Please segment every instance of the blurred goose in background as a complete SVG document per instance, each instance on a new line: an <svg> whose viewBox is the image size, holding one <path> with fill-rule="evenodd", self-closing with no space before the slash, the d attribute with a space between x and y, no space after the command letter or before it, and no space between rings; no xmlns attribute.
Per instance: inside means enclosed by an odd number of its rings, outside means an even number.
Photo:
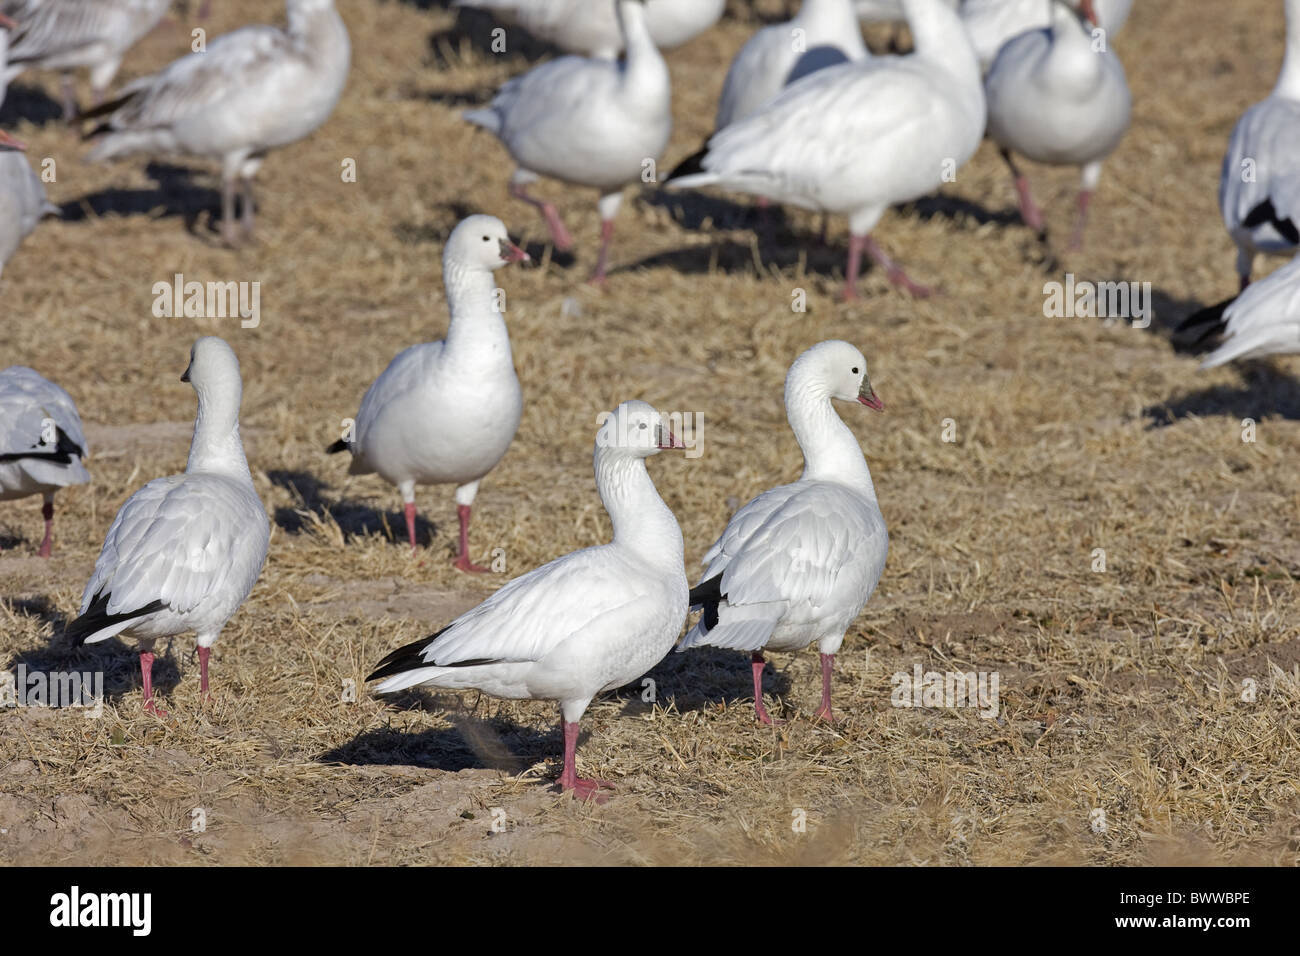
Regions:
<svg viewBox="0 0 1300 956"><path fill-rule="evenodd" d="M519 25L536 38L552 44L564 52L604 59L615 59L624 48L624 39L619 27L614 0L456 0L454 6L485 10L501 22ZM661 50L676 48L715 25L724 11L726 0L644 0L647 29L655 45Z"/></svg>
<svg viewBox="0 0 1300 956"><path fill-rule="evenodd" d="M287 0L288 27L248 26L210 41L205 52L190 53L157 73L129 83L116 101L91 114L108 113L105 122L90 135L99 137L89 157L96 162L136 154L184 154L222 162L222 235L227 244L236 245L241 238L235 217L236 189L242 202L242 239L251 238L254 226L253 179L269 151L303 139L321 126L333 111L344 89L351 61L348 32L332 0Z"/></svg>
<svg viewBox="0 0 1300 956"><path fill-rule="evenodd" d="M93 106L100 103L118 71L126 52L157 25L166 13L172 0L0 0L0 12L16 21L0 87L31 68L60 71L64 113L66 119L74 119L78 112L72 71L83 68L89 69Z"/></svg>
<svg viewBox="0 0 1300 956"><path fill-rule="evenodd" d="M750 116L723 129L710 140L699 165L703 171L668 180L668 185L683 188L718 186L817 211L848 216L851 235L843 297L854 299L860 258L864 249L892 281L918 297L931 292L914 281L875 244L870 234L889 206L919 198L935 190L972 156L983 135L986 116L980 71L960 21L943 0L902 0L917 50L909 56L872 58L823 69L789 87Z"/></svg>
<svg viewBox="0 0 1300 956"><path fill-rule="evenodd" d="M0 372L0 500L12 500L39 494L43 497L44 538L37 553L41 557L50 557L53 541L53 501L55 492L60 488L90 482L90 476L82 462L88 452L81 421L73 399L66 391L29 368L13 366Z"/></svg>
<svg viewBox="0 0 1300 956"><path fill-rule="evenodd" d="M961 16L983 71L989 70L1004 44L1025 32L1050 28L1053 13L1039 0L962 0ZM1107 40L1106 49L1128 19L1133 0L1091 0L1089 20L1104 31ZM1081 0L1068 0L1074 8L1081 9L1083 5Z"/></svg>
<svg viewBox="0 0 1300 956"><path fill-rule="evenodd" d="M1300 61L1300 0L1285 0L1286 44L1280 75L1270 95L1247 110L1233 128L1222 166L1218 202L1224 222L1237 247L1237 265L1241 289L1249 284L1256 254L1284 254L1294 252L1300 244Z"/></svg>
<svg viewBox="0 0 1300 956"><path fill-rule="evenodd" d="M1093 18L1092 0L1081 0L1078 13L1063 0L1036 0L1052 17L1048 30L1033 30L1014 37L1003 46L984 80L988 109L988 136L995 141L1014 176L1023 222L1046 239L1044 219L1032 196L1027 178L1018 168L1013 153L1044 164L1080 166L1082 170L1077 222L1070 248L1082 246L1089 204L1099 182L1104 159L1116 149L1130 125L1131 98L1123 66L1111 49L1095 50L1090 30L1082 18Z"/></svg>
<svg viewBox="0 0 1300 956"><path fill-rule="evenodd" d="M79 616L67 627L74 646L102 642L116 636L135 638L139 645L145 711L163 715L152 699L152 672L154 641L196 631L203 696L207 696L209 652L225 625L247 597L260 574L267 555L270 527L264 508L254 488L240 438L238 420L242 389L238 360L228 344L216 336L197 339L181 381L192 384L198 398L198 414L185 473L152 480L128 499L115 517L82 598Z"/></svg>
<svg viewBox="0 0 1300 956"><path fill-rule="evenodd" d="M822 673L822 701L816 716L832 722L831 679L834 660L848 629L873 592L884 569L888 548L888 535L868 467L857 440L835 411L831 399L857 402L879 411L884 408L871 387L865 358L855 346L832 339L809 348L792 364L785 381L785 403L788 420L806 460L800 480L766 491L738 510L704 558L705 574L690 594L690 604L704 611L677 650L703 645L751 651L756 716L764 725L773 723L762 701L763 649L795 651L818 641Z"/></svg>
<svg viewBox="0 0 1300 956"><path fill-rule="evenodd" d="M443 253L443 272L450 318L446 340L413 346L399 353L365 394L351 434L327 448L328 453L351 452L350 474L377 473L401 490L411 552L417 549L415 485L455 483L460 531L456 568L476 573L488 570L470 561L468 536L471 508L481 480L503 458L517 430L522 411L522 391L515 371L505 317L497 306L494 270L511 262L526 261L529 256L510 242L505 225L493 216L474 215L460 222L449 238Z"/></svg>
<svg viewBox="0 0 1300 956"><path fill-rule="evenodd" d="M584 799L595 798L605 782L577 777L576 754L580 718L596 695L627 684L653 668L672 649L686 615L688 590L683 560L683 539L677 520L658 494L644 461L661 450L684 448L655 409L644 402L630 400L605 417L595 442L594 463L597 491L613 525L613 541L567 554L510 582L481 604L433 635L398 649L383 659L367 680L383 679L376 692L389 693L415 686L478 690L500 698L558 700L562 714L564 755L559 787Z"/></svg>
<svg viewBox="0 0 1300 956"><path fill-rule="evenodd" d="M43 215L58 215L60 209L48 202L44 185L25 155L26 145L0 129L0 275L24 238L33 231Z"/></svg>
<svg viewBox="0 0 1300 956"><path fill-rule="evenodd" d="M9 82L8 71L8 52L13 31L16 30L17 24L10 18L0 11L0 107L4 103Z"/></svg>
<svg viewBox="0 0 1300 956"><path fill-rule="evenodd" d="M624 61L568 56L549 61L505 83L488 108L465 112L464 119L495 134L518 164L511 181L510 193L541 211L556 249L567 250L573 243L554 204L532 197L526 188L542 176L598 190L602 230L601 248L591 282L604 283L614 224L625 186L649 176L669 139L672 123L669 72L646 27L646 6L639 0L618 0L618 14L628 44Z"/></svg>
<svg viewBox="0 0 1300 956"><path fill-rule="evenodd" d="M1215 336L1221 337L1221 343L1202 360L1201 369L1209 369L1232 361L1259 358L1271 355L1300 354L1300 255L1289 263L1247 287L1237 296L1195 313L1179 326L1178 333L1191 333L1193 346Z"/></svg>

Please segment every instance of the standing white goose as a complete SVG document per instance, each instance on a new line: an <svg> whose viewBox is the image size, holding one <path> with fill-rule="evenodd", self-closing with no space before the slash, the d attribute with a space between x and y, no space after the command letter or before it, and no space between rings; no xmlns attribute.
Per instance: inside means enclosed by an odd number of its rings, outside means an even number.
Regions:
<svg viewBox="0 0 1300 956"><path fill-rule="evenodd" d="M577 777L575 757L580 718L595 696L628 683L652 668L672 649L686 615L688 590L683 561L683 540L677 520L656 491L644 460L662 449L684 448L655 409L641 401L628 401L606 417L598 433L593 457L597 490L613 524L613 541L567 554L508 583L488 599L432 636L400 648L384 658L367 680L386 678L375 690L385 694L417 685L456 689L476 689L501 698L558 700L562 715L565 754L559 786L588 799L605 783Z"/></svg>
<svg viewBox="0 0 1300 956"><path fill-rule="evenodd" d="M855 298L859 260L864 249L894 283L921 297L931 291L915 283L876 244L869 235L889 206L915 199L936 189L977 150L985 125L985 103L978 66L959 19L942 0L902 0L917 48L910 56L870 58L821 70L793 85L748 117L725 128L712 138L700 165L704 171L668 181L670 186L692 188L714 185L821 212L847 215L851 234L844 292L845 299Z"/></svg>
<svg viewBox="0 0 1300 956"><path fill-rule="evenodd" d="M66 630L75 645L104 641L119 634L138 640L145 711L162 714L153 702L152 671L154 641L196 631L203 695L207 696L210 647L253 588L267 556L270 522L255 490L243 450L238 423L242 389L238 360L228 344L216 336L197 339L181 381L194 385L199 407L186 472L153 480L130 497L115 517L82 598L79 617Z"/></svg>
<svg viewBox="0 0 1300 956"><path fill-rule="evenodd" d="M850 0L803 0L798 13L788 22L770 25L759 30L744 44L731 63L721 95L715 121L715 131L750 115L789 84L822 68L865 58L868 53Z"/></svg>
<svg viewBox="0 0 1300 956"><path fill-rule="evenodd" d="M1221 343L1202 360L1201 369L1207 369L1238 360L1261 358L1270 355L1300 354L1300 255L1292 261L1242 290L1239 295L1193 314L1177 329L1181 333L1193 333L1195 345L1217 335L1222 337Z"/></svg>
<svg viewBox="0 0 1300 956"><path fill-rule="evenodd" d="M499 20L520 25L536 38L555 45L565 52L613 60L625 46L612 0L457 0L454 6L476 8L490 12ZM645 0L647 29L658 49L670 49L680 46L717 23L725 9L725 0Z"/></svg>
<svg viewBox="0 0 1300 956"><path fill-rule="evenodd" d="M1100 180L1103 160L1115 150L1129 127L1131 113L1131 99L1123 66L1111 48L1097 49L1082 17L1095 18L1091 0L1081 0L1078 14L1063 0L1036 0L1048 11L1052 21L1048 30L1035 30L1015 36L1002 47L986 77L985 86L988 108L988 134L998 146L1015 179L1023 221L1032 229L1045 237L1045 226L1041 211L1034 202L1027 179L1014 161L1013 152L1043 164L1080 166L1082 170L1077 223L1070 247L1081 247L1091 199Z"/></svg>
<svg viewBox="0 0 1300 956"><path fill-rule="evenodd" d="M1290 254L1300 246L1300 47L1300 0L1285 0L1286 49L1279 77L1270 95L1247 110L1234 126L1222 166L1218 202L1224 222L1237 247L1237 266L1242 289L1249 283L1256 254Z"/></svg>
<svg viewBox="0 0 1300 956"><path fill-rule="evenodd" d="M0 78L0 86L30 69L60 70L65 118L72 119L78 113L72 71L83 67L90 71L93 104L98 106L118 71L126 52L155 27L166 13L172 0L0 0L0 11L19 23L12 38L5 75Z"/></svg>
<svg viewBox="0 0 1300 956"><path fill-rule="evenodd" d="M962 0L961 16L983 70L988 71L1005 43L1027 31L1047 29L1051 23L1051 13L1040 0ZM1089 19L1104 31L1107 43L1117 35L1129 16L1133 0L1092 0ZM1083 3L1079 0L1069 0L1071 6L1082 9Z"/></svg>
<svg viewBox="0 0 1300 956"><path fill-rule="evenodd" d="M76 406L68 393L30 368L14 366L0 372L0 500L12 500L38 494L43 496L44 537L38 552L41 557L50 557L53 541L53 498L59 488L89 482L90 477L82 463L87 447Z"/></svg>
<svg viewBox="0 0 1300 956"><path fill-rule="evenodd" d="M18 25L12 19L0 11L0 107L4 103L9 82L8 63L8 52L13 33Z"/></svg>
<svg viewBox="0 0 1300 956"><path fill-rule="evenodd" d="M475 215L463 220L451 233L443 253L443 271L450 317L446 340L412 346L399 353L366 392L350 435L328 447L328 453L351 451L350 474L377 473L401 490L411 551L417 550L415 485L455 483L460 530L457 569L475 572L487 571L470 560L468 538L471 509L480 481L503 458L517 430L522 411L522 393L513 363L507 326L497 300L493 271L509 262L526 261L529 256L510 242L505 225L493 216Z"/></svg>
<svg viewBox="0 0 1300 956"><path fill-rule="evenodd" d="M26 146L0 129L0 274L20 244L35 228L41 217L58 213L58 208L48 202L44 185L29 163L24 153Z"/></svg>
<svg viewBox="0 0 1300 956"><path fill-rule="evenodd" d="M344 89L351 61L348 32L332 0L287 0L288 27L248 26L212 40L204 52L191 53L154 74L127 84L119 98L105 109L112 113L92 135L102 135L89 156L97 161L139 153L184 154L222 162L222 235L227 244L235 245L240 237L235 218L236 187L241 195L244 238L252 237L254 218L252 180L270 150L296 142L314 132L330 116Z"/></svg>
<svg viewBox="0 0 1300 956"><path fill-rule="evenodd" d="M831 678L833 662L847 630L867 602L883 572L888 550L888 536L870 473L857 439L837 414L830 400L856 401L880 411L884 408L871 387L863 354L848 342L830 340L809 348L793 363L785 380L785 402L788 420L804 455L805 467L799 481L766 491L740 509L705 556L706 572L690 594L691 605L704 611L677 650L703 645L751 651L756 713L761 723L773 723L762 701L763 650L798 650L818 641L822 668L822 701L816 716L831 721Z"/></svg>
<svg viewBox="0 0 1300 956"><path fill-rule="evenodd" d="M615 216L621 204L623 187L641 180L650 163L658 160L672 131L669 72L645 25L645 5L639 0L618 0L618 13L627 41L627 56L622 62L568 56L551 61L505 83L488 108L466 112L465 119L494 133L510 152L518 167L511 180L510 194L534 206L543 214L556 249L568 249L572 242L554 204L531 197L526 188L542 175L600 191L598 206L602 221L602 243L592 282L604 282Z"/></svg>

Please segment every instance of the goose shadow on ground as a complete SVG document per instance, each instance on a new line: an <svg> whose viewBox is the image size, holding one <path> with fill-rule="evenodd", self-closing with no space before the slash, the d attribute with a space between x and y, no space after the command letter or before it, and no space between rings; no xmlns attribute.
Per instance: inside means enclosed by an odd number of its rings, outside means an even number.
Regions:
<svg viewBox="0 0 1300 956"><path fill-rule="evenodd" d="M220 192L213 188L196 184L194 170L162 162L150 162L146 167L145 172L158 185L152 189L132 189L108 188L68 201L61 206L59 218L66 222L78 222L111 215L130 216L147 215L153 218L182 217L189 233L198 234L200 216L206 212L210 214L207 226L209 232L215 232L221 204Z"/></svg>
<svg viewBox="0 0 1300 956"><path fill-rule="evenodd" d="M12 602L14 613L52 625L54 634L45 647L13 654L5 667L13 672L22 664L28 674L75 673L102 672L105 702L115 702L127 694L142 688L138 649L116 638L92 645L73 646L65 636L65 630L71 619L57 610L47 598L41 596ZM170 693L181 680L181 672L170 641L158 643L152 674L155 691L163 695Z"/></svg>
<svg viewBox="0 0 1300 956"><path fill-rule="evenodd" d="M10 85L5 94L3 106L0 106L0 127L12 128L20 122L28 122L40 127L63 122L63 106L39 88L22 85Z"/></svg>
<svg viewBox="0 0 1300 956"><path fill-rule="evenodd" d="M489 12L470 8L456 8L456 21L448 28L432 32L427 39L427 65L440 69L460 66L459 50L467 48L517 64L520 72L543 60L562 55L562 51L553 45L537 38L518 25L498 22ZM404 0L424 9L434 7L447 8L447 0ZM504 29L504 35L494 33L499 29Z"/></svg>
<svg viewBox="0 0 1300 956"><path fill-rule="evenodd" d="M1238 420L1249 418L1257 422L1269 417L1280 417L1287 420L1300 420L1300 382L1290 373L1277 366L1272 358L1237 362L1236 367L1244 381L1239 386L1215 385L1193 390L1164 402L1149 406L1142 411L1149 428L1166 427L1188 417L1204 417L1227 415ZM1197 373L1189 367L1189 377Z"/></svg>
<svg viewBox="0 0 1300 956"><path fill-rule="evenodd" d="M309 513L324 521L333 520L347 539L364 537L377 533L385 533L396 542L406 542L405 516L402 511L377 511L371 507L345 498L339 499L332 494L332 486L308 472L273 470L266 473L272 483L290 492L297 500L294 506L275 508L274 519L276 525L289 534L302 534L310 525ZM417 511L416 526L417 545L429 546L437 536L437 526Z"/></svg>
<svg viewBox="0 0 1300 956"><path fill-rule="evenodd" d="M455 726L413 733L387 727L363 732L347 742L320 755L317 759L320 763L351 765L408 766L456 772L467 769L493 769L518 774L538 761L563 754L563 737L557 720L553 728L544 731L522 726L502 717L475 717L465 713L448 716Z"/></svg>

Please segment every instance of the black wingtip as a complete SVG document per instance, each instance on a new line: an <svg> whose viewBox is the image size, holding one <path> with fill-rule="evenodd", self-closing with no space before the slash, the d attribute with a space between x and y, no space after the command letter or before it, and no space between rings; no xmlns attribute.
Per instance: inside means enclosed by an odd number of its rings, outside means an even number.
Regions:
<svg viewBox="0 0 1300 956"><path fill-rule="evenodd" d="M670 173L666 181L669 182L690 175L703 172L702 160L709 153L707 144L681 161Z"/></svg>
<svg viewBox="0 0 1300 956"><path fill-rule="evenodd" d="M56 427L57 442L53 451L42 451L34 449L29 451L6 453L0 454L0 464L22 460L33 460L48 461L60 464L70 464L74 456L84 459L85 453L84 448L72 440L61 427ZM36 446L39 448L48 446Z"/></svg>
<svg viewBox="0 0 1300 956"><path fill-rule="evenodd" d="M1224 331L1226 323L1223 317L1226 310L1238 298L1234 296L1220 302L1197 311L1186 318L1175 330L1176 335L1192 337L1189 345L1194 346L1199 345L1209 338Z"/></svg>
<svg viewBox="0 0 1300 956"><path fill-rule="evenodd" d="M108 615L106 608L111 595L106 593L101 593L96 595L85 612L67 626L64 634L71 642L73 646L81 646L89 636L122 621L141 617L163 609L166 605L160 600L155 600L140 608L131 611Z"/></svg>
<svg viewBox="0 0 1300 956"><path fill-rule="evenodd" d="M725 598L721 590L721 573L711 578L703 581L690 590L688 599L690 607L700 607L703 612L701 619L702 629L705 633L717 626L719 619L719 605Z"/></svg>
<svg viewBox="0 0 1300 956"><path fill-rule="evenodd" d="M326 454L335 454L347 451L349 447L346 441L340 439L328 446L325 450Z"/></svg>
<svg viewBox="0 0 1300 956"><path fill-rule="evenodd" d="M430 666L423 658L423 654L431 642L447 630L446 626L438 632L398 648L386 656L376 665L376 669L364 680L368 682L387 677L409 670Z"/></svg>

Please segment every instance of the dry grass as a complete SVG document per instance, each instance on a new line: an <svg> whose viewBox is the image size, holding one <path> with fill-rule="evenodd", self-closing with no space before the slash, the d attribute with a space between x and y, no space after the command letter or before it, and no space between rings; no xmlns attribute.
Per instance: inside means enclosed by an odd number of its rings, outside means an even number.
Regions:
<svg viewBox="0 0 1300 956"><path fill-rule="evenodd" d="M1080 277L1150 281L1157 293L1157 322L1147 331L1042 315L1042 256L1012 213L1013 191L995 152L986 146L939 198L887 215L878 236L921 279L941 282L945 297L912 303L869 273L860 305L838 304L844 224L819 248L813 218L793 213L760 250L743 227L718 232L706 219L743 224L743 204L644 193L623 208L608 292L582 287L598 228L592 196L550 184L581 244L575 260L545 257L541 222L505 194L509 158L456 114L528 61L477 53L469 42L429 43L454 23L445 9L353 0L343 10L356 43L353 76L337 115L315 138L271 157L261 175L261 245L238 253L218 248L205 228L214 180L139 162L92 169L74 135L55 121L14 125L35 156L58 159L53 198L78 215L43 225L10 264L1 288L3 363L31 364L70 388L89 427L94 485L60 494L55 559L37 561L38 501L0 504L0 662L106 670L111 699L103 720L28 708L0 712L0 862L612 862L1129 863L1170 861L1296 863L1300 858L1300 643L1295 463L1300 454L1300 392L1287 361L1202 373L1169 343L1168 326L1233 289L1232 251L1214 207L1219 159L1234 118L1271 86L1281 55L1280 3L1141 2L1119 43L1136 100L1133 131L1106 169L1087 251L1063 263ZM517 441L478 499L475 558L503 548L511 576L608 533L589 469L596 414L631 396L707 416L702 458L656 458L651 472L682 524L692 568L739 501L798 472L798 451L783 422L779 388L788 361L813 341L842 336L863 346L888 414L843 409L866 448L893 540L882 586L848 637L836 670L838 730L808 721L817 693L815 653L776 655L768 683L791 722L777 731L753 724L745 657L711 650L672 656L654 671L662 703L651 709L633 688L593 705L584 722L582 769L620 782L608 806L584 807L547 791L561 743L552 706L422 694L342 704L339 689L389 649L430 631L505 579L468 579L449 568L454 521L450 488L420 491L429 545L417 563L392 541L399 498L375 478L346 482L343 462L320 454L373 378L400 347L442 334L440 243L466 210L498 213L545 265L501 274L527 407ZM235 345L247 380L243 419L257 486L276 523L267 569L214 653L215 702L202 709L190 641L181 639L157 668L173 719L143 716L134 656L121 644L72 655L60 639L115 510L146 479L183 468L194 396L178 382L192 338L213 332ZM732 19L671 57L678 124L666 162L690 153L708 130L725 63L752 27ZM173 275L262 281L262 326L152 317L152 284ZM914 667L1000 672L1003 716L890 707L890 675ZM1032 170L1057 235L1069 227L1075 173ZM177 25L151 36L127 65L132 76L177 54L186 39ZM263 2L216 4L215 31L265 16ZM45 95L30 89L16 103L40 115ZM340 183L343 158L358 160L359 182ZM1259 420L1258 442L1242 443L1240 420ZM793 289L808 290L808 313L791 313ZM507 832L490 834L493 807L506 811ZM1093 549L1106 549L1107 572L1091 571ZM191 810L202 807L208 830L191 832ZM956 421L957 442L940 441L944 418ZM1255 702L1240 700L1245 677L1259 684ZM1093 809L1106 811L1105 833L1089 828Z"/></svg>

